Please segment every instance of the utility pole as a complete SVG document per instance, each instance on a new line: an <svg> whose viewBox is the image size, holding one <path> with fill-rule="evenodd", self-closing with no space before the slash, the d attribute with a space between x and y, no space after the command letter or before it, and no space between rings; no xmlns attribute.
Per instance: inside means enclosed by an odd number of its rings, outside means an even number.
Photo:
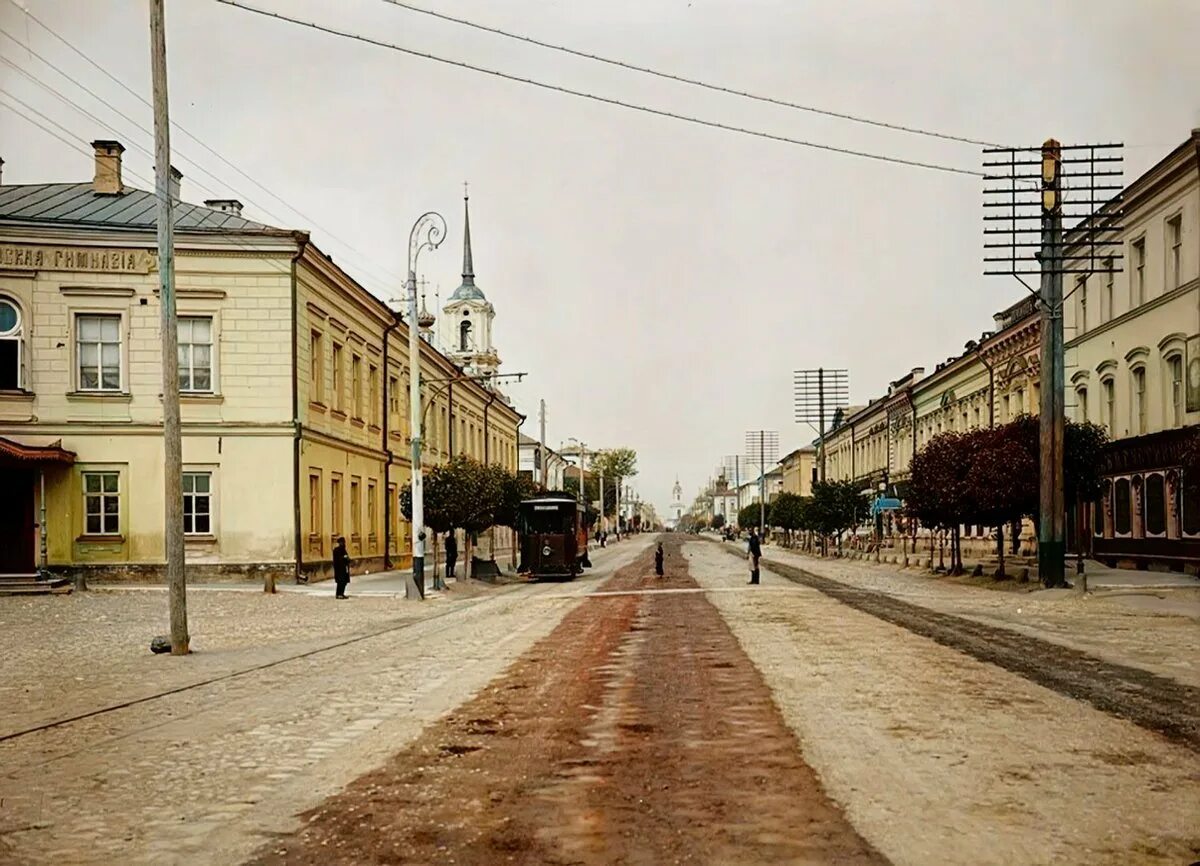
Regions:
<svg viewBox="0 0 1200 866"><path fill-rule="evenodd" d="M1040 481L1038 567L1041 581L1044 587L1057 587L1065 585L1065 504L1064 489L1065 381L1063 333L1062 209L1059 167L1062 158L1059 141L1048 139L1042 149L1041 279L1040 283L1041 313L1040 345L1041 397L1039 425L1040 441Z"/></svg>
<svg viewBox="0 0 1200 866"><path fill-rule="evenodd" d="M1038 300L1041 314L1040 359L1039 471L1038 567L1041 581L1045 587L1065 586L1066 521L1064 456L1065 448L1065 379L1063 317L1064 303L1063 274L1089 275L1120 270L1123 190L1119 181L1122 144L1089 144L1064 146L1050 138L1039 147L984 148L984 208L984 274L1015 276ZM1022 277L1037 274L1041 281L1036 292ZM1071 221L1070 248L1065 246L1063 220ZM1086 592L1086 580L1081 577L1075 589Z"/></svg>
<svg viewBox="0 0 1200 866"><path fill-rule="evenodd" d="M151 57L155 143L155 172L157 207L157 239L160 286L160 319L162 363L164 476L164 540L169 603L171 650L173 655L188 655L190 642L187 620L182 484L182 456L177 346L177 325L174 277L173 223L165 33L164 0L150 0Z"/></svg>
<svg viewBox="0 0 1200 866"><path fill-rule="evenodd" d="M825 443L824 439L825 433L824 384L824 368L818 368L818 387L819 421L818 470L820 483L825 483Z"/></svg>
<svg viewBox="0 0 1200 866"><path fill-rule="evenodd" d="M540 471L540 482L543 487L546 487L547 479L547 472L548 456L546 453L546 411L545 400L541 399L539 405L540 438L539 445Z"/></svg>

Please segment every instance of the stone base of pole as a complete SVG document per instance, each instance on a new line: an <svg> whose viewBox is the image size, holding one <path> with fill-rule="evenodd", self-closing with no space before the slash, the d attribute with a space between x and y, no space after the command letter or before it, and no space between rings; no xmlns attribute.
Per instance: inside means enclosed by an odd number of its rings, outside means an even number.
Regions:
<svg viewBox="0 0 1200 866"><path fill-rule="evenodd" d="M411 600L423 600L425 596L424 589L424 557L414 557L412 571L406 583L406 599Z"/></svg>

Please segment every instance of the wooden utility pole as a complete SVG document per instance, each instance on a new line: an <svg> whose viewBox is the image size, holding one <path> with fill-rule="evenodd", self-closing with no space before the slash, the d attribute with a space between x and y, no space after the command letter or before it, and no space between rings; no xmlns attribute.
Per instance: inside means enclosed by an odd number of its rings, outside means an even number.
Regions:
<svg viewBox="0 0 1200 866"><path fill-rule="evenodd" d="M1060 169L1061 153L1059 142L1049 138L1042 147L1042 219L1040 296L1041 300L1040 405L1040 481L1038 565L1040 579L1044 587L1065 586L1065 500L1064 496L1065 376L1063 330L1063 243Z"/></svg>
<svg viewBox="0 0 1200 866"><path fill-rule="evenodd" d="M177 326L174 278L173 223L165 33L164 0L150 0L150 26L155 146L155 178L156 182L158 267L160 280L164 472L164 539L169 600L171 649L173 655L184 655L190 651L187 618L184 542L182 503L182 457L177 347Z"/></svg>

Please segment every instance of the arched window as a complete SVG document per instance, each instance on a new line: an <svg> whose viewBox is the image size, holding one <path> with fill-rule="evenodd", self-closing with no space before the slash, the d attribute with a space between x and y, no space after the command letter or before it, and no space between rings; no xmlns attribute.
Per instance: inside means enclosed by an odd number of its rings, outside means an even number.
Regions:
<svg viewBox="0 0 1200 866"><path fill-rule="evenodd" d="M1165 421L1167 428L1174 428L1183 426L1184 420L1185 404L1183 354L1178 351L1174 351L1164 356L1164 375L1166 390Z"/></svg>
<svg viewBox="0 0 1200 866"><path fill-rule="evenodd" d="M1160 536L1166 533L1166 506L1164 480L1162 473L1151 473L1145 477L1144 489L1145 503L1145 534L1149 536Z"/></svg>
<svg viewBox="0 0 1200 866"><path fill-rule="evenodd" d="M23 345L24 323L20 308L14 300L0 296L0 390L18 390L24 387L24 349Z"/></svg>
<svg viewBox="0 0 1200 866"><path fill-rule="evenodd" d="M1101 379L1102 413L1102 422L1111 436L1116 436L1115 415L1115 383L1113 377L1109 376Z"/></svg>
<svg viewBox="0 0 1200 866"><path fill-rule="evenodd" d="M463 320L460 325L460 351L470 351L470 339L471 325L470 321Z"/></svg>
<svg viewBox="0 0 1200 866"><path fill-rule="evenodd" d="M1144 365L1135 367L1131 371L1131 428L1135 435L1141 435L1147 432L1147 414L1146 370Z"/></svg>
<svg viewBox="0 0 1200 866"><path fill-rule="evenodd" d="M1116 535L1121 536L1131 534L1131 486L1128 478L1120 478L1115 482L1114 525L1114 531Z"/></svg>
<svg viewBox="0 0 1200 866"><path fill-rule="evenodd" d="M1085 423L1089 421L1087 400L1088 392L1086 387L1080 386L1076 388L1076 414L1079 421Z"/></svg>

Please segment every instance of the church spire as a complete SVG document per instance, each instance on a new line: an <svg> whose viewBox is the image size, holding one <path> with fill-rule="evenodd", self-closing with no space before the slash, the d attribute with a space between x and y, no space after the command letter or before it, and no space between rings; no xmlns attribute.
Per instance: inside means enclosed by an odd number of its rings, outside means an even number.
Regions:
<svg viewBox="0 0 1200 866"><path fill-rule="evenodd" d="M469 195L464 192L464 236L463 269L462 275L464 284L474 284L473 260L471 246L469 215Z"/></svg>

